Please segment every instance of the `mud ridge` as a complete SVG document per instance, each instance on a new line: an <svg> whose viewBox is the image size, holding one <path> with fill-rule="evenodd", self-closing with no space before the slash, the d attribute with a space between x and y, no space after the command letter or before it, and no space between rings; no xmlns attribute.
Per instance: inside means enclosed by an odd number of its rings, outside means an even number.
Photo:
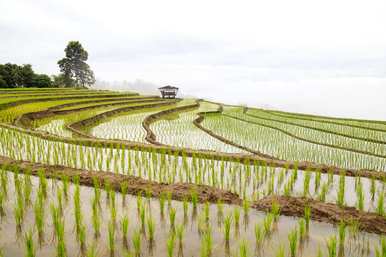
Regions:
<svg viewBox="0 0 386 257"><path fill-rule="evenodd" d="M161 102L152 104L141 105L135 106L128 106L120 108L119 108L109 111L96 115L87 119L82 120L68 125L67 128L77 135L90 138L95 138L83 132L82 133L82 128L84 128L90 126L107 118L114 115L125 112L138 110L142 109L159 107L169 105L171 105L180 101L178 98L177 100Z"/></svg>
<svg viewBox="0 0 386 257"><path fill-rule="evenodd" d="M358 222L360 229L371 233L386 234L386 218L375 213L360 211L352 207L347 207L339 208L336 204L323 202L315 200L309 198L297 197L273 196L268 196L256 202L251 207L263 211L268 211L272 208L272 203L278 203L281 209L281 215L289 216L304 217L304 210L307 205L311 208L311 216L312 220L334 224L338 224L342 221L348 224L355 222Z"/></svg>
<svg viewBox="0 0 386 257"><path fill-rule="evenodd" d="M126 104L144 103L149 102L159 102L162 100L159 98L150 99L142 98L137 99L130 99L120 102L108 103L95 105L72 109L66 110L57 110L48 108L48 109L42 111L26 113L20 116L15 120L14 124L21 127L26 128L30 128L31 124L34 120L46 118L51 117L57 115L63 115L67 114L72 113L95 109L103 107L107 107Z"/></svg>
<svg viewBox="0 0 386 257"><path fill-rule="evenodd" d="M83 99L91 98L89 99L95 98L106 97L106 98L110 97L113 98L117 96L117 94L108 94L104 95L100 94L94 94L92 95L79 95L71 96L61 97L37 98L26 99L2 104L0 104L0 110L2 110L10 107L14 107L19 105L37 102L43 102L59 100ZM139 95L137 94L127 94L126 96Z"/></svg>
<svg viewBox="0 0 386 257"><path fill-rule="evenodd" d="M278 160L274 160L260 157L256 155L248 154L237 154L200 150L196 150L185 148L169 146L147 144L143 143L120 140L100 139L92 137L78 130L71 127L66 127L74 133L81 136L81 138L72 138L62 137L48 133L49 132L25 129L8 124L0 123L0 127L10 130L47 140L57 142L61 142L74 145L78 145L101 148L128 149L149 152L155 152L190 157L194 156L200 158L215 160L221 160L234 162L247 163L292 169L296 168L300 170L319 171L323 173L331 172L332 174L339 175L343 168L310 162L305 162ZM344 169L346 176L372 178L383 181L386 180L386 172L371 170L366 170Z"/></svg>
<svg viewBox="0 0 386 257"><path fill-rule="evenodd" d="M193 110L199 108L199 104L198 100L195 104L187 105L170 109L158 112L159 113L152 114L148 116L143 120L142 125L143 127L146 131L146 135L145 140L152 144L157 145L164 145L157 141L155 133L154 133L150 127L150 125L158 120L162 119L164 117L173 113L175 113Z"/></svg>
<svg viewBox="0 0 386 257"><path fill-rule="evenodd" d="M187 183L178 183L174 184L160 183L133 176L124 175L110 172L92 171L70 168L64 166L54 165L46 165L24 161L17 161L4 157L0 157L0 164L2 169L15 172L16 171L26 173L37 176L40 170L47 178L56 179L62 179L65 175L73 182L75 178L79 178L80 185L94 187L94 179L102 187L108 183L113 190L120 192L124 182L127 186L127 193L134 195L150 193L151 197L159 197L161 194L170 193L173 200L190 200L193 192L197 195L198 201L202 203L205 202L216 203L220 201L227 204L242 205L242 200L237 194L210 186ZM311 219L318 221L335 224L340 223L342 220L346 222L358 222L360 229L367 232L381 234L386 234L386 218L373 213L363 212L350 207L340 208L334 204L321 202L306 198L274 196L269 196L253 203L251 207L257 210L268 212L270 211L273 203L278 203L281 210L281 215L300 217L304 217L304 210L306 206L310 206L311 210Z"/></svg>
<svg viewBox="0 0 386 257"><path fill-rule="evenodd" d="M279 160L279 159L269 155L260 152L236 143L229 140L221 136L216 134L212 131L202 126L201 124L205 118L205 115L216 114L221 114L221 112L223 111L219 110L217 111L205 112L201 112L197 113L198 117L194 120L193 119L193 123L195 126L211 136L225 143L246 151L262 157L265 158L271 159L275 159Z"/></svg>

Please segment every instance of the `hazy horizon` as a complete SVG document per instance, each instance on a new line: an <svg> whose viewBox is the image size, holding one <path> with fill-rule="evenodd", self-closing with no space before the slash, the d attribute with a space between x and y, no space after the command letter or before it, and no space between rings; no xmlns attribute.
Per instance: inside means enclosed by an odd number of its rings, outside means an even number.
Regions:
<svg viewBox="0 0 386 257"><path fill-rule="evenodd" d="M0 34L5 35L0 44L0 63L10 62L19 64L30 63L37 72L55 74L59 72L56 62L65 55L63 51L68 41L79 40L89 53L89 63L99 81L109 81L112 89L116 88L114 81L127 81L132 88L154 88L168 84L179 86L181 94L224 102L292 111L336 116L386 120L386 32L386 2L373 0L311 1L302 0L290 1L241 1L236 4L220 1L196 1L192 2L170 1L155 2L151 1L132 2L128 1L112 1L108 2L64 0L54 1L0 0L0 7L3 11L0 17Z"/></svg>

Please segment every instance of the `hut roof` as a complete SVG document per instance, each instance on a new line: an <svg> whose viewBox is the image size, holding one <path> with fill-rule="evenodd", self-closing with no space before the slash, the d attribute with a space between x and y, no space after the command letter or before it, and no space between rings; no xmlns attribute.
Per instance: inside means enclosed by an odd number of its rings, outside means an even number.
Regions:
<svg viewBox="0 0 386 257"><path fill-rule="evenodd" d="M177 87L173 87L173 86L168 85L163 87L157 88L160 89L179 89Z"/></svg>

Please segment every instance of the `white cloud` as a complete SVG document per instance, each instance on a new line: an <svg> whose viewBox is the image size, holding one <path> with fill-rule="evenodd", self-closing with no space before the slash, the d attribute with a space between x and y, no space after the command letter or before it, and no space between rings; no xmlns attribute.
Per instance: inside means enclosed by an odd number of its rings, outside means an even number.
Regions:
<svg viewBox="0 0 386 257"><path fill-rule="evenodd" d="M176 0L154 1L137 1L115 0L110 1L80 0L16 0L10 1L0 0L1 15L0 20L0 62L32 63L39 72L58 73L57 60L63 56L63 50L68 40L79 40L89 52L89 62L99 79L112 81L125 80L132 81L141 80L146 84L157 85L174 84L180 86L184 92L202 97L211 97L219 100L272 106L297 111L342 115L371 117L381 119L385 117L386 104L379 97L386 94L385 84L386 70L386 2L382 0L331 0L317 1L313 0L213 1L184 1ZM333 99L334 104L321 104ZM338 92L339 98L329 92ZM143 83L132 82L137 86Z"/></svg>

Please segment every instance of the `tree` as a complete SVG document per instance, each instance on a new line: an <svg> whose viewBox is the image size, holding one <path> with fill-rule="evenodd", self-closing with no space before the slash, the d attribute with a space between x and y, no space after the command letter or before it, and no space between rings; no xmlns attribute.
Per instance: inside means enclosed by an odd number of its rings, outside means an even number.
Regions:
<svg viewBox="0 0 386 257"><path fill-rule="evenodd" d="M34 74L32 85L32 86L36 87L45 88L50 87L52 86L52 82L50 77L48 75L44 74Z"/></svg>
<svg viewBox="0 0 386 257"><path fill-rule="evenodd" d="M0 88L6 88L7 87L7 83L6 82L0 74Z"/></svg>
<svg viewBox="0 0 386 257"><path fill-rule="evenodd" d="M19 79L18 84L25 87L32 87L34 82L34 78L35 74L30 64L24 64L26 65L19 66L18 69Z"/></svg>
<svg viewBox="0 0 386 257"><path fill-rule="evenodd" d="M70 41L65 49L65 58L58 61L58 64L62 73L63 73L65 86L69 87L72 86L81 87L85 87L90 86L95 83L94 75L88 64L86 62L88 59L88 53L82 46L78 41Z"/></svg>

